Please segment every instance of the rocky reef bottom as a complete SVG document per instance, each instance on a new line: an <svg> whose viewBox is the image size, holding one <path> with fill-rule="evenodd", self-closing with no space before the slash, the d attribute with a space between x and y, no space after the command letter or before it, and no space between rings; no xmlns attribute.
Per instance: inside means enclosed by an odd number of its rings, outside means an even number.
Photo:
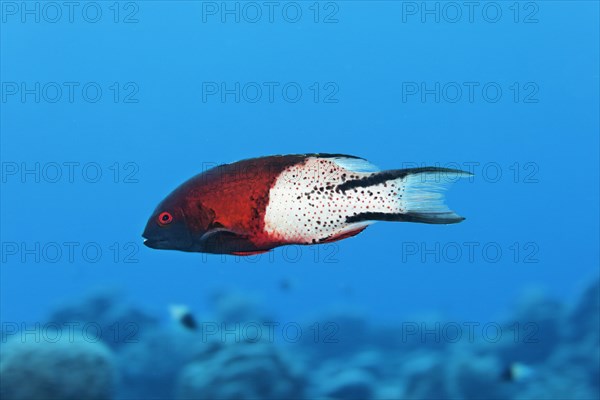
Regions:
<svg viewBox="0 0 600 400"><path fill-rule="evenodd" d="M385 325L372 323L369 319L355 312L332 312L307 321L284 321L272 319L242 296L234 293L220 295L214 299L213 316L187 315L185 320L171 320L142 311L111 292L99 292L59 308L42 323L2 322L0 357L0 398L4 400L171 399L545 399L600 399L600 281L594 281L575 305L565 305L544 297L535 297L521 304L512 315L499 322L455 321L447 318L427 317Z"/></svg>

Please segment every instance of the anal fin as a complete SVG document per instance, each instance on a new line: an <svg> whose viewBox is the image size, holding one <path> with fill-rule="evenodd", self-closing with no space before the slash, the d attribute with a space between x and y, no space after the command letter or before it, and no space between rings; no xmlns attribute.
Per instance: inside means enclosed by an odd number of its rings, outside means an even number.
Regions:
<svg viewBox="0 0 600 400"><path fill-rule="evenodd" d="M270 250L259 250L255 251L239 251L231 252L230 254L238 256L249 256L253 255L262 254L267 252Z"/></svg>
<svg viewBox="0 0 600 400"><path fill-rule="evenodd" d="M355 236L359 234L366 229L369 224L360 224L363 226L357 227L352 227L348 228L337 234L328 237L324 239L319 240L319 244L329 243L334 242Z"/></svg>

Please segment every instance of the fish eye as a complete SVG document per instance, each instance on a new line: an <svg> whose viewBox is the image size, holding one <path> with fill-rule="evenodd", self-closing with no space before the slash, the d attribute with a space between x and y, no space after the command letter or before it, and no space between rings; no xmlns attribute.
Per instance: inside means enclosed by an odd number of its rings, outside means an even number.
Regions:
<svg viewBox="0 0 600 400"><path fill-rule="evenodd" d="M166 225L172 222L174 220L173 219L172 215L168 212L162 212L158 217L158 223L161 225Z"/></svg>

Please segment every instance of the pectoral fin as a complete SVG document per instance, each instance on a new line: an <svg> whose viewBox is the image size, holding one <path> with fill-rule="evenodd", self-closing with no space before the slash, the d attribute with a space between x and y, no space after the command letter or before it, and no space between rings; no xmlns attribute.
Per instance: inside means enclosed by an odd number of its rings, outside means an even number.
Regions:
<svg viewBox="0 0 600 400"><path fill-rule="evenodd" d="M242 235L225 228L215 228L204 233L200 239L200 242L203 252L218 254L255 253L260 250L246 235Z"/></svg>

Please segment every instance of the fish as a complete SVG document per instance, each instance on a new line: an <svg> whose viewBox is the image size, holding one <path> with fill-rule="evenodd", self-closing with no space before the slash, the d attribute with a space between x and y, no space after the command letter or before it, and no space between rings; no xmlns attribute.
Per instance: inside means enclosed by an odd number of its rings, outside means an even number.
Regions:
<svg viewBox="0 0 600 400"><path fill-rule="evenodd" d="M170 314L172 319L180 324L184 327L189 330L197 330L198 326L196 319L187 306L183 305L170 305L169 308Z"/></svg>
<svg viewBox="0 0 600 400"><path fill-rule="evenodd" d="M523 382L527 381L531 379L535 376L535 371L532 367L522 363L518 362L513 362L506 367L502 372L501 376L502 380L512 382Z"/></svg>
<svg viewBox="0 0 600 400"><path fill-rule="evenodd" d="M218 166L198 174L179 186L158 204L148 220L143 233L144 245L150 248L204 253L248 256L263 253L283 245L311 245L335 242L355 236L377 221L391 221L433 224L453 224L465 220L445 205L443 192L453 179L473 175L461 170L436 167L424 167L381 171L365 159L351 155L315 153L311 154L277 155L248 159Z"/></svg>

